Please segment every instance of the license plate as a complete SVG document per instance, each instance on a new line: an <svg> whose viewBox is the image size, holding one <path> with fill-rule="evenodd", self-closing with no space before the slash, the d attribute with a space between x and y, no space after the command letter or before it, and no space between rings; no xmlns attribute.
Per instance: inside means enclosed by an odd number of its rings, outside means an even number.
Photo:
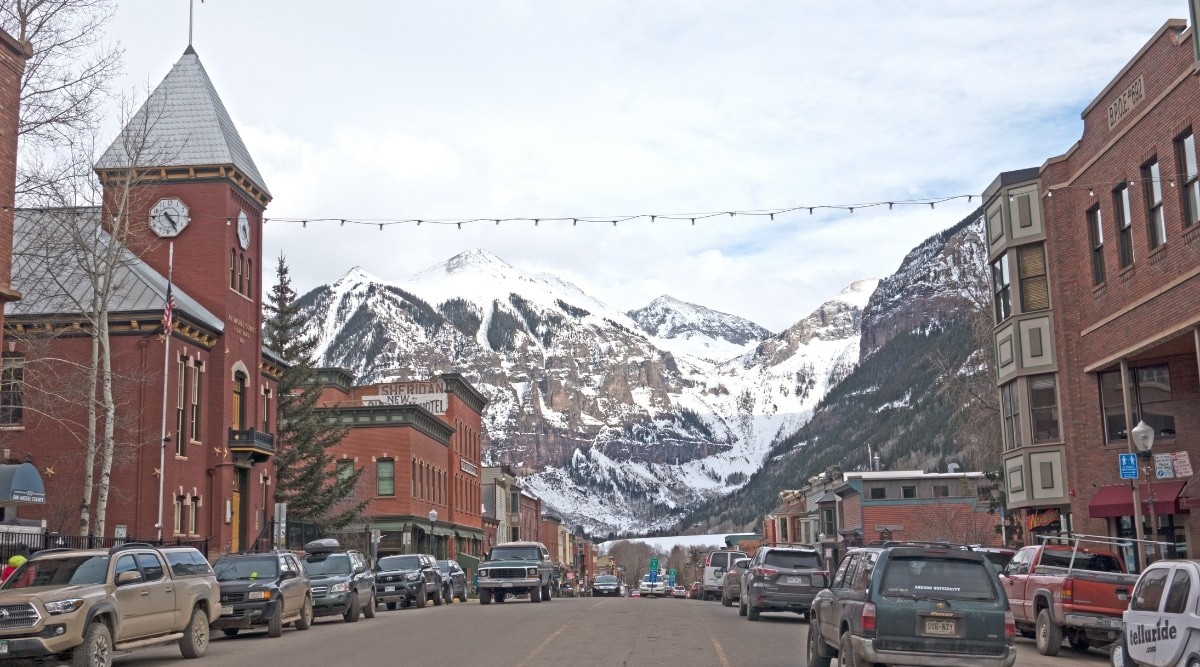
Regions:
<svg viewBox="0 0 1200 667"><path fill-rule="evenodd" d="M503 588L512 588L513 584L510 582L504 582L502 585Z"/></svg>
<svg viewBox="0 0 1200 667"><path fill-rule="evenodd" d="M0 640L0 654L8 654L8 640Z"/></svg>
<svg viewBox="0 0 1200 667"><path fill-rule="evenodd" d="M385 586L384 589L385 592L391 592L395 591L395 587L393 586Z"/></svg>
<svg viewBox="0 0 1200 667"><path fill-rule="evenodd" d="M956 634L956 624L955 620L936 620L927 618L925 621L925 633L929 635L948 636L952 636Z"/></svg>
<svg viewBox="0 0 1200 667"><path fill-rule="evenodd" d="M1122 624L1122 620L1115 618L1101 618L1101 624L1111 628L1121 628Z"/></svg>
<svg viewBox="0 0 1200 667"><path fill-rule="evenodd" d="M805 581L806 578L801 576L787 576L785 583L789 584L802 585L808 582Z"/></svg>
<svg viewBox="0 0 1200 667"><path fill-rule="evenodd" d="M234 611L232 606L221 606L221 615L233 615Z"/></svg>

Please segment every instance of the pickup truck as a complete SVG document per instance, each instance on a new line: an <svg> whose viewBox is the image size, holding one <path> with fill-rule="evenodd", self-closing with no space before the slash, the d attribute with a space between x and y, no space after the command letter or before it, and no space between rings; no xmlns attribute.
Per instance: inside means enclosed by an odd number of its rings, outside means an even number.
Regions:
<svg viewBox="0 0 1200 667"><path fill-rule="evenodd" d="M1049 544L1025 547L1017 552L1000 574L1019 633L1035 639L1039 653L1052 656L1059 653L1064 637L1073 649L1084 650L1089 647L1110 644L1120 638L1123 616L1138 576L1129 574L1121 557L1112 551L1075 546Z"/></svg>
<svg viewBox="0 0 1200 667"><path fill-rule="evenodd" d="M555 570L545 545L539 542L501 542L492 547L478 570L478 584L480 603L486 605L494 601L500 603L510 595L528 593L531 602L550 601L552 580Z"/></svg>
<svg viewBox="0 0 1200 667"><path fill-rule="evenodd" d="M129 543L106 550L51 549L38 552L11 574L0 588L0 663L12 658L32 658L67 657L75 665L109 666L114 651L177 643L184 658L200 658L207 652L210 624L220 613L219 586L205 557L193 548L155 548L149 545Z"/></svg>

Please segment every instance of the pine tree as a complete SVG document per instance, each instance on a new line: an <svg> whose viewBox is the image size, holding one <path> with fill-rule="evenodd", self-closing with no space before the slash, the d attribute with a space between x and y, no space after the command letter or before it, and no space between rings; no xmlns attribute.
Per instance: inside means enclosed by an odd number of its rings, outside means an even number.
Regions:
<svg viewBox="0 0 1200 667"><path fill-rule="evenodd" d="M321 391L313 355L316 339L303 333L303 324L285 258L281 254L277 266L277 284L273 287L267 305L266 338L267 348L284 362L285 369L278 383L278 415L276 433L276 469L275 502L287 502L289 518L316 523L323 532L341 528L357 518L368 501L354 502L356 486L363 471L359 469L348 475L338 476L329 449L337 445L347 432L334 421L332 411L317 407Z"/></svg>

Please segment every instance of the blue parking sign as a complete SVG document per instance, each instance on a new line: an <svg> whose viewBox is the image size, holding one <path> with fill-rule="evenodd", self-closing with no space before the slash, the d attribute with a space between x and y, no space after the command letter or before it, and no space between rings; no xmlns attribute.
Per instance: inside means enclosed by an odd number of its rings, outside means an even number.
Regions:
<svg viewBox="0 0 1200 667"><path fill-rule="evenodd" d="M1118 455L1119 461L1120 479L1137 479L1139 475L1136 454L1130 453L1122 453Z"/></svg>

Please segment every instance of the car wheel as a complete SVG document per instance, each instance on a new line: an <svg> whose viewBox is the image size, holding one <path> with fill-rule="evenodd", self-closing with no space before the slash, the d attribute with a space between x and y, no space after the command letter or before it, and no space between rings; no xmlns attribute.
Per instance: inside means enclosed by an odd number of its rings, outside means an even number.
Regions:
<svg viewBox="0 0 1200 667"><path fill-rule="evenodd" d="M357 595L357 593L351 593L349 598L347 611L343 615L344 621L348 623L356 622L359 620L361 611Z"/></svg>
<svg viewBox="0 0 1200 667"><path fill-rule="evenodd" d="M74 649L72 656L72 664L76 667L107 667L111 665L112 647L111 635L108 628L103 622L95 621L88 626L83 643Z"/></svg>
<svg viewBox="0 0 1200 667"><path fill-rule="evenodd" d="M434 590L432 598L435 606L441 606L443 602L442 588L437 586Z"/></svg>
<svg viewBox="0 0 1200 667"><path fill-rule="evenodd" d="M838 655L839 667L859 667L859 662L853 648L850 631L846 631L841 636Z"/></svg>
<svg viewBox="0 0 1200 667"><path fill-rule="evenodd" d="M311 597L306 596L301 611L300 616L295 623L296 630L308 630L312 625L314 616L312 600Z"/></svg>
<svg viewBox="0 0 1200 667"><path fill-rule="evenodd" d="M1136 665L1128 653L1123 632L1121 638L1113 645L1110 655L1110 664L1114 667L1136 667ZM1188 667L1192 667L1197 663L1195 657L1187 663Z"/></svg>
<svg viewBox="0 0 1200 667"><path fill-rule="evenodd" d="M831 659L820 636L819 629L815 624L810 624L808 640L806 643L807 651L807 667L830 667Z"/></svg>
<svg viewBox="0 0 1200 667"><path fill-rule="evenodd" d="M283 600L281 597L274 605L273 612L271 617L268 622L268 636L274 638L281 637L283 628L282 615Z"/></svg>
<svg viewBox="0 0 1200 667"><path fill-rule="evenodd" d="M1036 644L1038 652L1043 655L1050 656L1056 655L1060 652L1062 644L1062 630L1050 617L1049 609L1042 609L1037 617L1036 628Z"/></svg>
<svg viewBox="0 0 1200 667"><path fill-rule="evenodd" d="M423 585L421 586L417 594L412 604L418 608L425 608L427 605L427 594Z"/></svg>
<svg viewBox="0 0 1200 667"><path fill-rule="evenodd" d="M452 604L454 600L452 587L448 585L442 590L442 597L443 601L447 604Z"/></svg>
<svg viewBox="0 0 1200 667"><path fill-rule="evenodd" d="M241 629L237 628L226 628L222 630L223 635L227 637L234 637L238 635Z"/></svg>
<svg viewBox="0 0 1200 667"><path fill-rule="evenodd" d="M548 584L542 588L541 593L543 601L549 601L553 598L552 591L552 587Z"/></svg>
<svg viewBox="0 0 1200 667"><path fill-rule="evenodd" d="M732 607L732 602L731 598L727 595L723 593L721 602L724 607ZM740 606L740 600L739 603Z"/></svg>
<svg viewBox="0 0 1200 667"><path fill-rule="evenodd" d="M528 590L530 601L534 603L540 603L542 600L542 592L540 587L536 587Z"/></svg>
<svg viewBox="0 0 1200 667"><path fill-rule="evenodd" d="M376 614L377 601L373 591L369 593L369 599L367 604L363 608L363 615L369 619L375 618Z"/></svg>
<svg viewBox="0 0 1200 667"><path fill-rule="evenodd" d="M498 603L503 603L506 597L505 593L502 591L494 591L494 601Z"/></svg>
<svg viewBox="0 0 1200 667"><path fill-rule="evenodd" d="M399 603L401 609L406 609L411 606L415 605L415 599L410 601L407 597Z"/></svg>
<svg viewBox="0 0 1200 667"><path fill-rule="evenodd" d="M467 591L465 585L464 585L461 592L458 596L459 602L466 603L468 600Z"/></svg>
<svg viewBox="0 0 1200 667"><path fill-rule="evenodd" d="M209 623L207 615L201 608L195 608L188 625L184 632L183 638L179 640L179 645L182 656L186 659L192 659L199 658L205 655L209 641Z"/></svg>
<svg viewBox="0 0 1200 667"><path fill-rule="evenodd" d="M760 611L752 605L752 599L748 598L746 602L747 616L748 620L753 621L758 621L760 616Z"/></svg>
<svg viewBox="0 0 1200 667"><path fill-rule="evenodd" d="M489 605L493 600L493 592L485 589L479 592L479 603L482 605Z"/></svg>

